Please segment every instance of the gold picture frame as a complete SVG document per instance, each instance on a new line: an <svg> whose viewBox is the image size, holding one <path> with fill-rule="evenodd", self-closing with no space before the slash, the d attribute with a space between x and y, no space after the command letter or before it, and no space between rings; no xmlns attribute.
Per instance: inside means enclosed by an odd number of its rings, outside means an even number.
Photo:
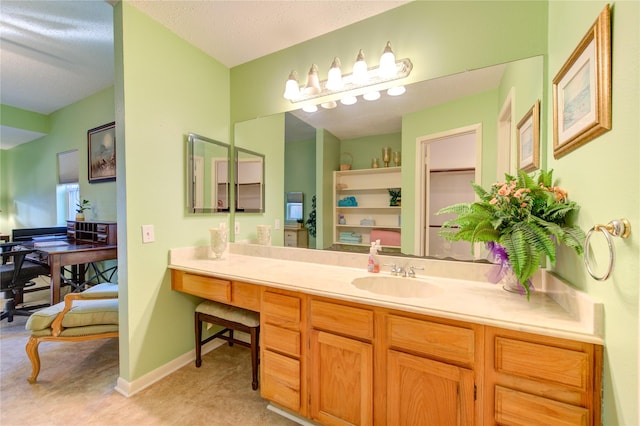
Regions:
<svg viewBox="0 0 640 426"><path fill-rule="evenodd" d="M589 141L611 129L611 47L610 8L608 3L593 25L585 35L553 80L553 122L554 158L558 159Z"/></svg>
<svg viewBox="0 0 640 426"><path fill-rule="evenodd" d="M534 171L539 168L540 156L540 102L538 99L531 108L520 121L517 126L518 154L518 168L528 172Z"/></svg>
<svg viewBox="0 0 640 426"><path fill-rule="evenodd" d="M88 130L87 134L88 144L88 177L89 183L95 183L113 181L116 179L116 162L115 129L115 121L107 124Z"/></svg>

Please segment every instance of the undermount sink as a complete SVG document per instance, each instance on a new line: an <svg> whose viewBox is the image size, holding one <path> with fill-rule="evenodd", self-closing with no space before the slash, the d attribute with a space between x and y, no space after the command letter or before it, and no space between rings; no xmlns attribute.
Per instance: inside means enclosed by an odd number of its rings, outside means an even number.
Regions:
<svg viewBox="0 0 640 426"><path fill-rule="evenodd" d="M441 294L443 290L439 287L423 280L415 278L404 278L389 276L368 276L354 279L351 283L356 288L377 294L402 298L429 298Z"/></svg>

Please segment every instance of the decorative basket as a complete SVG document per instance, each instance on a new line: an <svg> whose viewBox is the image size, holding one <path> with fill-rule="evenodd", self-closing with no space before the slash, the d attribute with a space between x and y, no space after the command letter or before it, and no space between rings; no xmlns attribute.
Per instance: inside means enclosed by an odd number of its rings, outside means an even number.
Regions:
<svg viewBox="0 0 640 426"><path fill-rule="evenodd" d="M350 153L346 152L342 154L340 168L341 171L350 170L353 161L353 157Z"/></svg>

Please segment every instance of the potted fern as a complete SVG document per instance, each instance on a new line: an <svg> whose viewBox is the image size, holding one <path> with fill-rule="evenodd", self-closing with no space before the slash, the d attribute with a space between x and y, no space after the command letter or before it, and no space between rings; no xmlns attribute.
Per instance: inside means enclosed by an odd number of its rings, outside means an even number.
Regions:
<svg viewBox="0 0 640 426"><path fill-rule="evenodd" d="M579 227L568 223L570 214L579 210L579 206L575 202L567 200L567 192L561 188L553 185L552 170L546 171L540 170L536 178L520 170L517 177L505 173L505 181L494 183L488 191L473 182L472 187L480 200L473 203L460 203L441 209L438 214L454 213L458 216L445 222L438 234L451 241L465 240L473 243L482 242L486 243L499 268L495 281L513 274L517 290L528 297L533 289L531 278L539 267L542 260L548 258L552 265L556 262L556 244L563 244L574 249L577 254L582 255L585 234Z"/></svg>

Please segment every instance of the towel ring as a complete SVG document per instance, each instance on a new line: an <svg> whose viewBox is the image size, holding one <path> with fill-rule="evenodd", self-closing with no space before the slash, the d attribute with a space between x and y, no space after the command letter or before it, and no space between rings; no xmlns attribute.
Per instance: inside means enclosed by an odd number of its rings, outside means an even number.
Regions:
<svg viewBox="0 0 640 426"><path fill-rule="evenodd" d="M627 238L631 231L631 227L629 221L625 218L618 220L613 220L606 225L598 224L594 225L587 233L584 244L584 262L587 270L594 280L602 281L608 279L612 272L615 261L614 245L611 236L615 236L623 238ZM601 232L606 238L609 250L609 264L607 270L603 276L596 276L591 268L588 251L590 239L594 232Z"/></svg>

